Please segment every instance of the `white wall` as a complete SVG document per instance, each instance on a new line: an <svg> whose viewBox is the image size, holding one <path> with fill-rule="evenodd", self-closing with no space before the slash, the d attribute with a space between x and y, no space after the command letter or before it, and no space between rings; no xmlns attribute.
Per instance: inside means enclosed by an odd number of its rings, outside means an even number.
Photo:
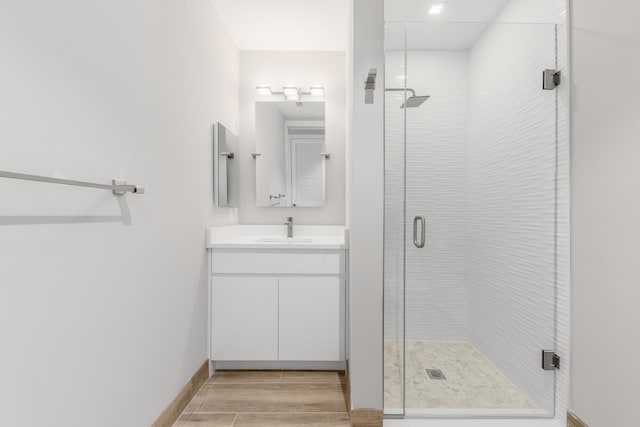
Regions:
<svg viewBox="0 0 640 427"><path fill-rule="evenodd" d="M382 409L383 372L382 347L383 325L383 236L384 148L383 144L384 128L384 29L383 0L354 0L353 57L353 116L350 159L350 222L351 227L350 242L349 280L350 322L349 328L350 344L350 353L349 357L351 402L353 408ZM364 82L370 68L377 68L378 73L374 104L365 105Z"/></svg>
<svg viewBox="0 0 640 427"><path fill-rule="evenodd" d="M240 222L244 224L282 224L288 216L293 216L296 224L345 224L346 93L345 72L345 52L336 52L240 51L240 58L240 177ZM261 159L251 159L250 153L255 152L255 101L271 100L256 94L257 85L270 85L274 91L279 91L284 85L295 85L307 89L312 85L320 85L325 87L326 150L332 155L326 164L326 205L321 208L256 208L256 199L255 162ZM279 101L284 100L281 96L272 98Z"/></svg>
<svg viewBox="0 0 640 427"><path fill-rule="evenodd" d="M106 191L0 179L0 319L3 350L0 355L0 424L19 426L149 426L206 358L206 260L204 246L205 225L226 223L228 210L212 208L212 125L217 120L238 131L238 53L208 1L116 0L108 2L62 1L3 1L0 10L0 170L4 170L103 182L119 177L146 188L147 194L116 198Z"/></svg>
<svg viewBox="0 0 640 427"><path fill-rule="evenodd" d="M405 335L407 340L428 340L463 341L468 339L468 307L466 282L468 233L467 228L467 160L469 125L469 51L432 51L410 50L407 57L407 87L416 90L416 95L431 95L421 107L406 109L406 167L404 144L405 131L404 126L405 110L400 108L404 98L404 92L386 92L385 113L385 339L398 339L402 337L402 288L405 288L404 306L406 310ZM404 51L386 51L386 88L403 87L397 76L404 75ZM428 223L428 247L421 249L414 247L411 234L405 249L405 221L410 233L414 216L426 216ZM405 170L406 174L406 219L402 215L405 198ZM402 257L406 250L406 271Z"/></svg>
<svg viewBox="0 0 640 427"><path fill-rule="evenodd" d="M640 289L640 264L638 260L640 236L640 198L638 190L640 155L640 105L638 95L640 91L640 29L638 22L640 2L625 0L614 0L604 3L591 0L573 1L573 60L575 95L574 99L572 161L572 274L572 369L571 408L591 427L630 427L638 425L637 407L638 387L640 383L640 341L638 337ZM608 78L606 70L611 70L612 76ZM601 375L602 367L606 367L605 375Z"/></svg>

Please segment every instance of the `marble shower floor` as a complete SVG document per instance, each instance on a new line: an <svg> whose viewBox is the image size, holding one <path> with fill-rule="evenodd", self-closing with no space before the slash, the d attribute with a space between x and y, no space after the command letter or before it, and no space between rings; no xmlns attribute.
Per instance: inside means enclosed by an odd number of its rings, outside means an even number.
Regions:
<svg viewBox="0 0 640 427"><path fill-rule="evenodd" d="M418 409L534 409L533 405L523 393L473 346L466 342L448 342L406 341L406 408ZM384 378L385 382L385 408L402 408L402 342L387 341L384 348L385 356ZM424 369L441 369L447 380L434 380L429 377Z"/></svg>

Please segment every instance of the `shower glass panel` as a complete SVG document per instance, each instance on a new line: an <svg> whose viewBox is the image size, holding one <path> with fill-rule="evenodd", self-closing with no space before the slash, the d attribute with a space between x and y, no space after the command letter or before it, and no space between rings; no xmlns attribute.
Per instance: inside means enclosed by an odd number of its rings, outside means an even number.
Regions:
<svg viewBox="0 0 640 427"><path fill-rule="evenodd" d="M556 28L555 24L410 22L386 23L385 175L385 413L390 416L425 417L549 417L554 415L555 372L542 369L542 351L555 348L557 125L556 91L542 90L542 70L557 68Z"/></svg>
<svg viewBox="0 0 640 427"><path fill-rule="evenodd" d="M384 392L385 414L389 416L404 416L405 364L404 344L405 312L405 246L404 231L406 227L405 218L405 123L405 109L398 108L403 104L405 97L405 23L388 23L385 28L385 52L394 54L386 56L387 75L385 85L386 90L385 103L385 173L384 258Z"/></svg>

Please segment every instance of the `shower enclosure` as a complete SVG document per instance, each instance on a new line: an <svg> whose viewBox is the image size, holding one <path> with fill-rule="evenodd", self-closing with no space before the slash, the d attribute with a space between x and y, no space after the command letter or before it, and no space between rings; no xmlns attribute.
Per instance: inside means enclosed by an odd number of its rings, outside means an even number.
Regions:
<svg viewBox="0 0 640 427"><path fill-rule="evenodd" d="M554 415L556 373L554 363L559 242L559 221L565 201L566 179L562 165L569 159L558 139L558 91L552 87L558 82L558 31L557 24L489 22L387 22L385 31L385 145L384 404L386 417L550 417ZM548 79L549 86L543 89L543 71Z"/></svg>

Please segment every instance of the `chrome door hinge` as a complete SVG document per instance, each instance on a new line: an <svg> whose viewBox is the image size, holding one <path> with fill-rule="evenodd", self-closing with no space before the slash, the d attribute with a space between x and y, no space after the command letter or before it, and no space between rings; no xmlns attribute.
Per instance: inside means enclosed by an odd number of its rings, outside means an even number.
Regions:
<svg viewBox="0 0 640 427"><path fill-rule="evenodd" d="M553 69L547 69L543 71L543 90L552 90L559 86L561 82L561 72L557 70Z"/></svg>
<svg viewBox="0 0 640 427"><path fill-rule="evenodd" d="M553 370L560 369L560 357L554 351L550 350L542 350L542 369L547 370Z"/></svg>

